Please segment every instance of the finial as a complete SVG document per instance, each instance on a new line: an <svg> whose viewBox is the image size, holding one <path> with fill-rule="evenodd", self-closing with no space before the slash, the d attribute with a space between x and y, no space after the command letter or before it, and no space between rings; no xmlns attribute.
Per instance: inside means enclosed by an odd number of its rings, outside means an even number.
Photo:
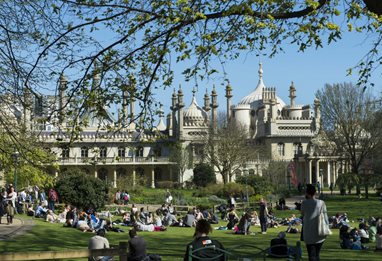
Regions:
<svg viewBox="0 0 382 261"><path fill-rule="evenodd" d="M180 83L179 85L178 94L181 94L182 92L182 88Z"/></svg>
<svg viewBox="0 0 382 261"><path fill-rule="evenodd" d="M263 74L262 64L263 63L259 62L259 68L258 72L259 74L259 78L262 78Z"/></svg>
<svg viewBox="0 0 382 261"><path fill-rule="evenodd" d="M195 96L196 90L194 86L192 92L193 95L193 99Z"/></svg>

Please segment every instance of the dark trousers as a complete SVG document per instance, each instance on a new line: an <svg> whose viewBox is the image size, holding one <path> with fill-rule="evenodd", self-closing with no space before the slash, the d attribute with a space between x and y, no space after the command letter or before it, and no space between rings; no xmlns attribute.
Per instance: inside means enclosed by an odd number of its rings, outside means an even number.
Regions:
<svg viewBox="0 0 382 261"><path fill-rule="evenodd" d="M320 259L319 255L320 253L321 248L323 244L323 242L319 243L313 244L307 244L306 246L308 254L309 260L310 261L319 261Z"/></svg>
<svg viewBox="0 0 382 261"><path fill-rule="evenodd" d="M259 218L261 226L261 230L262 232L266 232L267 230L267 218L265 217L261 217Z"/></svg>
<svg viewBox="0 0 382 261"><path fill-rule="evenodd" d="M53 212L55 209L55 201L49 200L48 203L48 209L52 210Z"/></svg>

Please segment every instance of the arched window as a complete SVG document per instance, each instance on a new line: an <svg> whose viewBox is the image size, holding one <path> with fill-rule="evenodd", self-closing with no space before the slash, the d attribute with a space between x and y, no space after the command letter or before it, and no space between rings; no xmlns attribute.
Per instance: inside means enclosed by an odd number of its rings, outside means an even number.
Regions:
<svg viewBox="0 0 382 261"><path fill-rule="evenodd" d="M119 179L127 176L127 173L125 169L123 168L118 168L116 171L117 175L117 179Z"/></svg>
<svg viewBox="0 0 382 261"><path fill-rule="evenodd" d="M100 158L106 158L107 156L107 149L104 145L103 147L100 147L100 149L99 154Z"/></svg>
<svg viewBox="0 0 382 261"><path fill-rule="evenodd" d="M66 146L62 148L62 150L61 154L62 158L67 159L70 157L70 148Z"/></svg>
<svg viewBox="0 0 382 261"><path fill-rule="evenodd" d="M89 148L85 147L82 147L81 150L81 158L88 158L89 154Z"/></svg>
<svg viewBox="0 0 382 261"><path fill-rule="evenodd" d="M125 158L126 154L126 149L123 147L119 147L118 150L118 157L123 158Z"/></svg>
<svg viewBox="0 0 382 261"><path fill-rule="evenodd" d="M136 149L135 154L136 157L143 157L143 152L144 150L142 146L138 146Z"/></svg>
<svg viewBox="0 0 382 261"><path fill-rule="evenodd" d="M278 143L278 147L277 148L279 157L280 156L285 156L285 144L283 143Z"/></svg>

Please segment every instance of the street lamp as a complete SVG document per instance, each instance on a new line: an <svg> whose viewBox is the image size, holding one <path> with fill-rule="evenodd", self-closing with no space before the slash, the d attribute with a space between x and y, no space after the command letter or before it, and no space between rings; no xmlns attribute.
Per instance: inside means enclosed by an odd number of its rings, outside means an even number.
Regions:
<svg viewBox="0 0 382 261"><path fill-rule="evenodd" d="M16 151L12 154L12 156L14 160L14 187L15 191L17 191L17 168L19 160L19 153L20 152Z"/></svg>

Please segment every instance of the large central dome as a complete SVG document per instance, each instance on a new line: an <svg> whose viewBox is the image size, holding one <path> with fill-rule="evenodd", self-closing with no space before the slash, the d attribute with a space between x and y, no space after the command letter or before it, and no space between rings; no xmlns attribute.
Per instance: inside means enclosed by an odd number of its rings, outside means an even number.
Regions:
<svg viewBox="0 0 382 261"><path fill-rule="evenodd" d="M262 104L262 99L263 91L266 87L264 83L262 78L263 74L262 64L260 62L259 67L259 72L258 70L259 76L259 80L257 86L253 92L243 98L239 103L239 104L244 105L250 105L251 109L255 110L259 108L263 103ZM282 101L277 95L276 97L276 102L279 109L281 110L285 105L284 101Z"/></svg>

